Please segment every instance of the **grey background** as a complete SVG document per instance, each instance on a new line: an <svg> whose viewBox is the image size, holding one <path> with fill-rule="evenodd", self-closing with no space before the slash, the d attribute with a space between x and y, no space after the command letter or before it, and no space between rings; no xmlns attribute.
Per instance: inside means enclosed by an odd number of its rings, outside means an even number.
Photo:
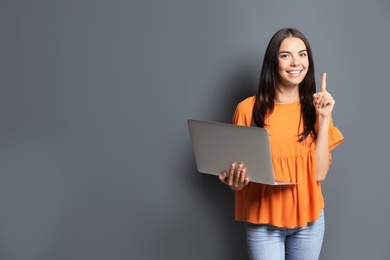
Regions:
<svg viewBox="0 0 390 260"><path fill-rule="evenodd" d="M328 89L336 99L333 120L346 137L345 142L333 152L334 161L323 187L326 204L326 232L321 259L390 259L388 190L390 179L388 168L388 112L389 82L390 2L385 0L271 1L176 1L172 0L158 1L27 1L1 0L0 8L0 260L82 259L247 259L243 224L234 221L234 195L215 178L196 172L186 121L190 118L230 122L235 106L240 100L255 93L264 51L269 39L277 29L287 26L297 27L307 36L313 48L317 81L325 70L328 74Z"/></svg>

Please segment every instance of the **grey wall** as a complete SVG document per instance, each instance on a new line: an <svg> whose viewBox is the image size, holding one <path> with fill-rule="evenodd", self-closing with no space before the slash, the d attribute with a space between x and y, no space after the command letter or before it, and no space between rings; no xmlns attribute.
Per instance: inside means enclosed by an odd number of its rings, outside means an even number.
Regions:
<svg viewBox="0 0 390 260"><path fill-rule="evenodd" d="M272 1L73 1L25 1L1 0L0 5L0 260L82 259L246 259L245 236L242 223L234 222L234 194L213 177L200 174L196 171L186 123L191 118L229 122L237 102L255 93L264 50L272 34L281 27L294 26L306 34L313 47L317 79L325 70L328 74L328 89L336 99L334 122L345 135L345 142L333 152L334 163L323 186L326 203L326 233L321 259L390 259L388 189L390 182L388 163L388 135L389 119L387 102L390 95L389 82L390 2L384 0Z"/></svg>

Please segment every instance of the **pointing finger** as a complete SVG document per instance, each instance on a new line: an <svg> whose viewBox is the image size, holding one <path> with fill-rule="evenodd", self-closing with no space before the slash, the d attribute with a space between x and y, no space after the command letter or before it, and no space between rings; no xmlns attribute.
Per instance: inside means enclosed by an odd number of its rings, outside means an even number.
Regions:
<svg viewBox="0 0 390 260"><path fill-rule="evenodd" d="M322 78L321 88L321 92L325 92L326 90L326 73L323 73Z"/></svg>

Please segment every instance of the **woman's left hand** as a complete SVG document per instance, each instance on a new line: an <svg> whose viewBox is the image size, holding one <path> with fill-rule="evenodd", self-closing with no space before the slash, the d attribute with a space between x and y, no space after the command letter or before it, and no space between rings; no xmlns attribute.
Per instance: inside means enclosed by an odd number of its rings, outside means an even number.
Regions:
<svg viewBox="0 0 390 260"><path fill-rule="evenodd" d="M317 116L325 118L329 117L331 115L335 102L335 101L329 92L326 91L326 73L323 73L321 87L321 91L314 94L313 97L313 103L315 107L317 115Z"/></svg>

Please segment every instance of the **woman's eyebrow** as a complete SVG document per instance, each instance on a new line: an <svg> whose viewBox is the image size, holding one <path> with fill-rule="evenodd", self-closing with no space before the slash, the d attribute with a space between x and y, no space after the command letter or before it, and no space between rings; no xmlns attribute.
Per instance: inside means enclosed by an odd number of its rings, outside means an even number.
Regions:
<svg viewBox="0 0 390 260"><path fill-rule="evenodd" d="M279 54L284 53L291 54L291 52L289 51L280 51ZM298 51L298 53L307 52L307 50L305 49Z"/></svg>

